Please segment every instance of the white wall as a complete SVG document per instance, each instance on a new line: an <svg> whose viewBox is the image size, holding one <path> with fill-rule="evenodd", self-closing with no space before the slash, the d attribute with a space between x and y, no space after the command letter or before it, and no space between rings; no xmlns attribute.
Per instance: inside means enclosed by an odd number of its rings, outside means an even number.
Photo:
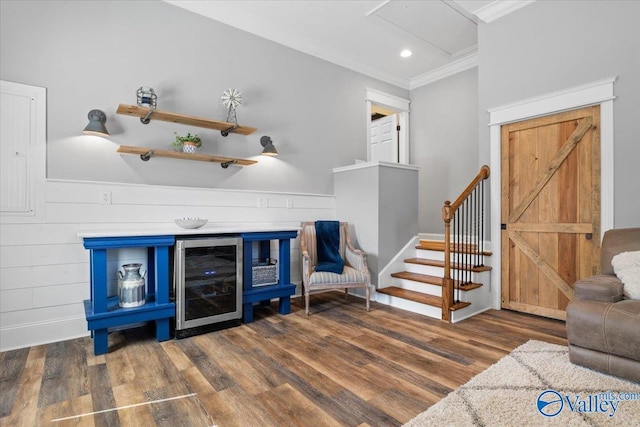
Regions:
<svg viewBox="0 0 640 427"><path fill-rule="evenodd" d="M82 301L89 298L89 251L85 250L76 233L80 230L103 229L110 230L125 227L153 227L186 216L200 216L212 222L235 223L274 223L290 226L306 220L335 217L335 200L333 196L308 194L185 188L72 181L49 180L38 188L39 201L35 219L13 219L2 217L0 232L0 351L88 335ZM300 284L299 246L297 238L292 244L292 281ZM112 204L99 204L101 191L111 192ZM111 262L113 277L123 260L114 255ZM258 198L267 199L268 208L258 208ZM287 208L287 199L293 200L293 208Z"/></svg>

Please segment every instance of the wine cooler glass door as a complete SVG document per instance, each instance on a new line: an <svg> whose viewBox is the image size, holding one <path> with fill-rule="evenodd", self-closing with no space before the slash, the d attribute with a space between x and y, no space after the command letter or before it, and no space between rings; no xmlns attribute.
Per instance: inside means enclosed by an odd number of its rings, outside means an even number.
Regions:
<svg viewBox="0 0 640 427"><path fill-rule="evenodd" d="M177 242L178 255L182 262L176 272L182 276L175 284L181 284L180 289L176 289L178 318L177 323L177 329L199 326L241 317L241 303L242 287L240 257L242 243L241 239L230 239L187 240Z"/></svg>

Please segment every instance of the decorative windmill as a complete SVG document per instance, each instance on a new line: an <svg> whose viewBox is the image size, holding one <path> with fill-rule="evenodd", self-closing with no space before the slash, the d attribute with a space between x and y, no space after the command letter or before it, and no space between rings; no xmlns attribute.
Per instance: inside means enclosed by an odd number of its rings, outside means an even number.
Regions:
<svg viewBox="0 0 640 427"><path fill-rule="evenodd" d="M237 125L236 109L238 105L242 104L242 94L238 90L230 88L226 90L223 94L221 98L224 104L228 109L226 121Z"/></svg>
<svg viewBox="0 0 640 427"><path fill-rule="evenodd" d="M242 95L239 91L235 89L230 88L225 91L221 97L224 106L228 107L226 122L234 124L234 126L230 129L221 131L222 136L227 136L230 131L238 127L236 112L236 107L242 103Z"/></svg>

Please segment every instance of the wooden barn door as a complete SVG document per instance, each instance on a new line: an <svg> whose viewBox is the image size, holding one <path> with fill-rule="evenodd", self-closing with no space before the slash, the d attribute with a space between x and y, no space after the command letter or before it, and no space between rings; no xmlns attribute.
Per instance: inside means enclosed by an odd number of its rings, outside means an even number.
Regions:
<svg viewBox="0 0 640 427"><path fill-rule="evenodd" d="M501 144L502 228L502 307L564 320L567 303L573 298L573 284L577 279L597 273L599 269L600 223L600 178L599 105L502 126Z"/></svg>

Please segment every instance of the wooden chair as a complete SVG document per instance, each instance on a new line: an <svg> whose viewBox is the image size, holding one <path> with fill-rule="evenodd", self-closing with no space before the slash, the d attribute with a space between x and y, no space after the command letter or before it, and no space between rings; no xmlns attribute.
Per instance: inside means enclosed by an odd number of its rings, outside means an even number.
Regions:
<svg viewBox="0 0 640 427"><path fill-rule="evenodd" d="M305 314L309 316L309 306L310 294L311 290L345 289L345 298L348 297L348 288L365 288L366 302L366 310L370 311L370 275L367 264L366 255L363 251L354 248L351 243L348 223L340 222L340 254L345 263L344 269L342 274L326 272L314 272L317 261L316 231L314 222L305 222L301 224L300 239L302 261L303 291L305 302Z"/></svg>

